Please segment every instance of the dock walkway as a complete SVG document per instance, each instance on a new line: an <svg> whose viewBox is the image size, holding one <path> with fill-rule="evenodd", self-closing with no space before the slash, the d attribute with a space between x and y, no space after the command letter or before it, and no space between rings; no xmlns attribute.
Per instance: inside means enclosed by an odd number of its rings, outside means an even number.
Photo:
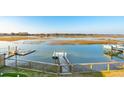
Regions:
<svg viewBox="0 0 124 93"><path fill-rule="evenodd" d="M26 50L28 51L22 50L18 50L17 53L17 55L24 56L32 53L36 51L37 50Z"/></svg>
<svg viewBox="0 0 124 93"><path fill-rule="evenodd" d="M57 58L59 60L60 70L61 73L70 73L70 63L68 59L67 58L67 53L65 52L54 52L53 54L53 58Z"/></svg>
<svg viewBox="0 0 124 93"><path fill-rule="evenodd" d="M36 51L37 50L29 50L19 49L16 47L12 47L12 49L9 45L8 50L6 48L6 52L4 49L3 53L4 52L5 55L6 53L5 58L6 59L10 58L16 55L23 56L25 56L32 53Z"/></svg>

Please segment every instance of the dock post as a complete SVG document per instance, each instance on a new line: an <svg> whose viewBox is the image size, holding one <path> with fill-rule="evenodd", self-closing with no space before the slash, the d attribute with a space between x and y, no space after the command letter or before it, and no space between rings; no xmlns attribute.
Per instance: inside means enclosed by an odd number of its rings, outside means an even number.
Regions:
<svg viewBox="0 0 124 93"><path fill-rule="evenodd" d="M10 54L10 46L8 46L8 54Z"/></svg>
<svg viewBox="0 0 124 93"><path fill-rule="evenodd" d="M72 64L70 65L71 73L73 73L73 65Z"/></svg>
<svg viewBox="0 0 124 93"><path fill-rule="evenodd" d="M107 64L107 71L110 71L110 64Z"/></svg>
<svg viewBox="0 0 124 93"><path fill-rule="evenodd" d="M15 48L15 53L17 56L17 45Z"/></svg>

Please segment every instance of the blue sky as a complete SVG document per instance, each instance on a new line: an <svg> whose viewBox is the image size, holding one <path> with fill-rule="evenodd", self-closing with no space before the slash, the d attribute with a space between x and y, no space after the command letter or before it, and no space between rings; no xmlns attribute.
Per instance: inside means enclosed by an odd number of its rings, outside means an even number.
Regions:
<svg viewBox="0 0 124 93"><path fill-rule="evenodd" d="M124 34L124 17L122 16L88 16L25 16L27 17L19 16L13 16L9 17L0 17L0 30L1 34L3 32L9 33L14 32L21 32L38 33L79 33L94 34L92 33L99 34Z"/></svg>

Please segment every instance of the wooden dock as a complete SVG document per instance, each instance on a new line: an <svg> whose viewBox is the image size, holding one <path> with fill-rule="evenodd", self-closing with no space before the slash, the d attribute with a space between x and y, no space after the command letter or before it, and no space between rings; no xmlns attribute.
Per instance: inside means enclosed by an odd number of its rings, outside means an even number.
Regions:
<svg viewBox="0 0 124 93"><path fill-rule="evenodd" d="M54 52L53 54L53 58L56 59L60 60L59 61L60 69L60 73L70 73L70 63L67 57L67 53L65 52Z"/></svg>
<svg viewBox="0 0 124 93"><path fill-rule="evenodd" d="M16 55L14 54L6 54L5 56L5 60L6 59L10 58Z"/></svg>
<svg viewBox="0 0 124 93"><path fill-rule="evenodd" d="M36 51L37 50L27 50L19 49L16 47L12 47L12 49L9 45L8 47L8 51L5 52L6 56L5 54L5 59L6 59L10 58L16 55L23 56L30 54Z"/></svg>
<svg viewBox="0 0 124 93"><path fill-rule="evenodd" d="M5 59L11 58L12 57L16 55L23 56L30 54L34 52L35 52L35 50L31 50L29 51L19 51L15 53L16 52L7 53L5 57Z"/></svg>
<svg viewBox="0 0 124 93"><path fill-rule="evenodd" d="M26 51L20 50L18 52L17 50L17 55L24 56L32 53L36 51L37 50L30 50Z"/></svg>

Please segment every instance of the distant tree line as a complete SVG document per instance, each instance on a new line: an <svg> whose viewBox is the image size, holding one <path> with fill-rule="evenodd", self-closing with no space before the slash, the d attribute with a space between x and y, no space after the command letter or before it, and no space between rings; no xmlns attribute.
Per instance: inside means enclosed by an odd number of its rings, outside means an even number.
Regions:
<svg viewBox="0 0 124 93"><path fill-rule="evenodd" d="M30 34L27 32L21 32L15 33L11 32L13 33L0 33L0 36L26 36Z"/></svg>
<svg viewBox="0 0 124 93"><path fill-rule="evenodd" d="M12 32L13 33L0 33L0 36L34 36L47 37L67 37L74 36L74 37L78 36L82 37L80 36L96 36L94 37L98 36L96 37L105 36L109 36L109 37L113 36L117 36L124 37L124 34L85 34L77 33L79 34L75 33L45 33L35 34L31 34L27 32L20 32L16 33Z"/></svg>

